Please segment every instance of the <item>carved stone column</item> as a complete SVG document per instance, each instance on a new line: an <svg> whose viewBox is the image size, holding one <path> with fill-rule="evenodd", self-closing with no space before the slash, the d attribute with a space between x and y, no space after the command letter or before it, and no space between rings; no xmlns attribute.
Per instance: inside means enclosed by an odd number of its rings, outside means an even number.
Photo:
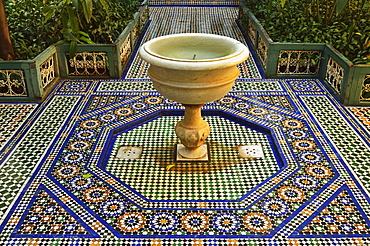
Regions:
<svg viewBox="0 0 370 246"><path fill-rule="evenodd" d="M192 159L196 159L203 158L207 153L207 149L202 147L206 139L210 133L210 128L208 123L202 119L201 114L201 108L203 104L198 105L185 105L185 114L183 119L176 124L175 131L181 142L185 147L179 150L180 155L186 158Z"/></svg>

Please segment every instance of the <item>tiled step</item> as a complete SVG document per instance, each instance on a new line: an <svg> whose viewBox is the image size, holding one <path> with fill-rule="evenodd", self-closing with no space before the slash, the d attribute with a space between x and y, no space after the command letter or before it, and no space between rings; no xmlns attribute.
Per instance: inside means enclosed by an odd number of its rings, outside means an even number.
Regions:
<svg viewBox="0 0 370 246"><path fill-rule="evenodd" d="M149 5L212 5L239 5L239 0L193 0L150 0L148 1Z"/></svg>
<svg viewBox="0 0 370 246"><path fill-rule="evenodd" d="M180 33L208 33L226 36L236 39L245 44L247 44L235 20L237 19L238 13L238 9L235 7L212 7L208 8L204 7L183 7L174 6L170 7L150 7L150 16L151 22L143 37L142 43L159 36ZM149 65L136 55L128 71L124 76L125 79L148 79L147 72ZM253 58L250 56L246 61L238 65L240 72L239 78L244 79L258 79L262 77Z"/></svg>

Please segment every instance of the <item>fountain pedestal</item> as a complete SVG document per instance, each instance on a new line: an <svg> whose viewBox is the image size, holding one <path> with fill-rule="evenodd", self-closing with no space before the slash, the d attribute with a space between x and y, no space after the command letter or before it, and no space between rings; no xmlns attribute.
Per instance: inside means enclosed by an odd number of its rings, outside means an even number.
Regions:
<svg viewBox="0 0 370 246"><path fill-rule="evenodd" d="M185 105L185 110L184 119L180 121L176 124L175 131L185 148L178 148L178 152L182 157L190 159L199 159L205 157L207 153L207 149L203 146L207 137L210 133L210 128L208 123L201 118L201 110L202 104L198 105Z"/></svg>
<svg viewBox="0 0 370 246"><path fill-rule="evenodd" d="M194 33L188 34L178 34L163 36L150 40L140 47L139 53L141 57L150 64L148 74L158 92L165 97L185 105L185 114L184 119L178 122L175 128L175 132L185 147L178 148L179 154L186 160L193 161L197 161L207 155L207 150L204 146L206 139L210 133L210 128L207 122L201 118L201 107L205 104L221 98L230 91L236 79L239 75L239 70L236 65L246 60L249 55L249 51L247 47L238 41L228 37L210 34Z"/></svg>

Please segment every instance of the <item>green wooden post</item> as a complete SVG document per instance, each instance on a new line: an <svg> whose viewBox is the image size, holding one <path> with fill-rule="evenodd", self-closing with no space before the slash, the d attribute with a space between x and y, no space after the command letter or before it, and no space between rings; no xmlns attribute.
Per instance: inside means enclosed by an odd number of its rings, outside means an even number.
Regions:
<svg viewBox="0 0 370 246"><path fill-rule="evenodd" d="M352 89L352 84L350 80L353 76L353 63L346 58L340 53L331 46L329 45L325 45L324 54L325 70L325 74L320 74L320 76L324 76L322 78L333 94L337 96L340 101L345 105L349 103L350 94Z"/></svg>
<svg viewBox="0 0 370 246"><path fill-rule="evenodd" d="M280 45L275 43L267 43L268 50L266 66L265 71L265 76L268 78L272 78L276 77L279 52L280 50Z"/></svg>
<svg viewBox="0 0 370 246"><path fill-rule="evenodd" d="M125 28L124 30L117 39L115 43L115 61L118 65L118 73L120 77L122 75L125 68L124 66L128 63L126 61L125 64L122 64L121 57L121 48L127 38L130 38L132 29L132 22L130 22ZM130 44L129 43L130 50L129 48L130 55L132 54L132 50L131 39L129 40Z"/></svg>
<svg viewBox="0 0 370 246"><path fill-rule="evenodd" d="M12 102L35 101L37 98L37 93L34 92L38 90L34 88L37 84L37 80L35 74L31 70L35 65L33 60L17 60L15 61L1 61L0 64L1 69L3 72L8 71L13 71L20 74L18 80L21 79L21 82L24 81L24 85L23 89L25 90L25 94L20 96L14 95L5 95L0 97L0 101L7 102Z"/></svg>
<svg viewBox="0 0 370 246"><path fill-rule="evenodd" d="M53 86L55 81L59 80L59 68L57 59L56 55L57 51L55 45L51 45L41 53L34 59L35 63L34 72L32 73L35 73L35 78L37 78L37 84L34 84L35 88L38 88L36 94L37 97L44 98L45 96L50 90ZM53 70L53 72L48 74L50 76L48 76L50 80L47 81L45 77L44 79L42 76L43 65L44 66L50 65L47 63L51 63L49 68ZM45 69L46 72L49 69Z"/></svg>
<svg viewBox="0 0 370 246"><path fill-rule="evenodd" d="M365 85L364 84L365 80L369 80L370 78L370 65L357 65L352 67L353 72L351 73L352 77L350 78L348 83L352 86L350 88L348 91L348 98L346 104L347 105L370 105L370 97L365 97L361 99L363 91Z"/></svg>
<svg viewBox="0 0 370 246"><path fill-rule="evenodd" d="M140 34L140 29L139 31L140 25L140 13L138 12L136 12L134 16L133 23L133 27L131 32L132 50L134 50L136 46L136 44Z"/></svg>

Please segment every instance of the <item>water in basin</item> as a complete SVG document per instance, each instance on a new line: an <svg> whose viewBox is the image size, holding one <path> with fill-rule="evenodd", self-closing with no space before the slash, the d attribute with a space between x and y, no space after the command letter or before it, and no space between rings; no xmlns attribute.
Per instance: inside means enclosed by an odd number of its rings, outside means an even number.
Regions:
<svg viewBox="0 0 370 246"><path fill-rule="evenodd" d="M183 47L178 47L162 49L158 51L158 54L165 57L178 59L191 60L202 60L215 59L227 56L231 54L232 54L233 50L229 48L221 47L194 47L181 46Z"/></svg>

